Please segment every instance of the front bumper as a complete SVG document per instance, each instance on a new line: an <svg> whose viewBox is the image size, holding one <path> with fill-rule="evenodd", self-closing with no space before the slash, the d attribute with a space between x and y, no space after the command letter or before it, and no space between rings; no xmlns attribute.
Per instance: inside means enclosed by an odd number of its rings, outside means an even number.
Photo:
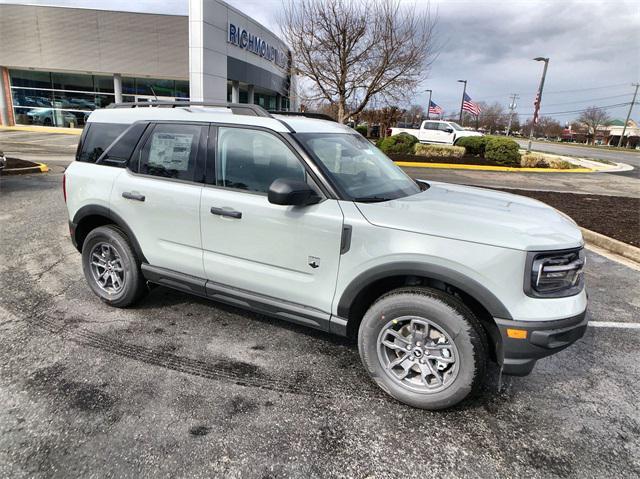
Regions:
<svg viewBox="0 0 640 479"><path fill-rule="evenodd" d="M502 371L506 374L521 376L529 374L532 370L537 360L556 353L568 347L583 336L587 328L586 309L582 314L560 320L537 322L531 322L495 319L501 336ZM507 329L526 330L526 338L520 339L515 339L508 336Z"/></svg>

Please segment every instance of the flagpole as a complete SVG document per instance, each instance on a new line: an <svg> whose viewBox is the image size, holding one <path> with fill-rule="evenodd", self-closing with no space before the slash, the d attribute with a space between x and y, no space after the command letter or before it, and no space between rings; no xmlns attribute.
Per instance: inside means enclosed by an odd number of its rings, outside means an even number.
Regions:
<svg viewBox="0 0 640 479"><path fill-rule="evenodd" d="M463 110L464 100L466 93L467 80L459 80L457 81L464 84L461 104L459 116L459 122L462 127L463 125Z"/></svg>
<svg viewBox="0 0 640 479"><path fill-rule="evenodd" d="M432 91L431 89L427 89L429 90L424 90L425 92L429 92L429 98L428 102L427 111L426 120L429 120L430 118L430 111L429 111L431 107Z"/></svg>
<svg viewBox="0 0 640 479"><path fill-rule="evenodd" d="M527 151L530 152L532 147L532 142L534 130L537 123L537 118L541 103L542 98L542 94L545 81L549 58L537 57L533 59L536 61L544 61L544 66L542 75L539 87L537 94L537 102L534 111L534 115L532 119L530 131ZM595 137L595 131L594 134Z"/></svg>

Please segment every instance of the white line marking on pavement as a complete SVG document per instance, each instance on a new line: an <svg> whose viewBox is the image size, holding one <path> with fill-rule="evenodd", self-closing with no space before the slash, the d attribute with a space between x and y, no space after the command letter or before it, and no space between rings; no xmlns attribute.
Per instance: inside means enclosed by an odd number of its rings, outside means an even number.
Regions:
<svg viewBox="0 0 640 479"><path fill-rule="evenodd" d="M622 322L600 321L588 321L588 325L592 327L602 327L606 328L608 327L612 328L629 329L640 329L640 323L626 323Z"/></svg>
<svg viewBox="0 0 640 479"><path fill-rule="evenodd" d="M585 243L585 247L590 250L610 260L628 267L636 271L640 271L640 264L637 263L617 254L610 252L591 243Z"/></svg>

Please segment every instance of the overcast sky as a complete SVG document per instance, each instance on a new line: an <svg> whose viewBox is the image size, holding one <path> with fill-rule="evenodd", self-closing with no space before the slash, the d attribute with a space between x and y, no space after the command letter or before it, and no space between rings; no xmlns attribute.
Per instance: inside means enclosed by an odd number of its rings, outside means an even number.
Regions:
<svg viewBox="0 0 640 479"><path fill-rule="evenodd" d="M447 111L459 110L462 85L455 80L468 79L468 94L476 101L498 101L507 106L509 93L518 93L520 97L518 109L522 119L532 112L532 105L543 64L530 60L536 56L550 57L550 62L542 105L542 114L552 113L562 123L578 114L561 112L579 110L591 105L604 106L630 102L633 93L632 82L640 81L640 0L513 0L509 1L487 0L431 0L431 9L437 16L437 36L442 47L439 57L432 66L422 89L432 88L433 100ZM172 14L187 14L187 0L17 0L21 3L70 6ZM226 0L231 4L277 33L276 20L282 0ZM628 106L608 109L612 117L624 119ZM400 0L405 4L426 8L427 0ZM426 93L416 92L415 103L426 104ZM636 106L633 117L640 119L640 107ZM0 2L18 3L15 0L0 0Z"/></svg>

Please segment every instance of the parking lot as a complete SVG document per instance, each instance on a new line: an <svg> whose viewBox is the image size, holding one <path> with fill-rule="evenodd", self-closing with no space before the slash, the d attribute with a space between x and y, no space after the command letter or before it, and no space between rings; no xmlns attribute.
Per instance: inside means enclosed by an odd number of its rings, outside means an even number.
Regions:
<svg viewBox="0 0 640 479"><path fill-rule="evenodd" d="M453 410L435 413L413 409L389 399L366 378L354 343L322 333L158 287L136 308L121 311L100 303L85 284L78 254L69 241L66 212L61 192L61 173L1 178L0 245L0 477L178 476L183 477L395 477L406 473L430 476L625 477L640 476L640 367L640 272L589 252L587 272L591 321L615 322L615 327L592 327L573 347L540 362L529 378L504 378L499 392L497 369L492 367L482 394Z"/></svg>

